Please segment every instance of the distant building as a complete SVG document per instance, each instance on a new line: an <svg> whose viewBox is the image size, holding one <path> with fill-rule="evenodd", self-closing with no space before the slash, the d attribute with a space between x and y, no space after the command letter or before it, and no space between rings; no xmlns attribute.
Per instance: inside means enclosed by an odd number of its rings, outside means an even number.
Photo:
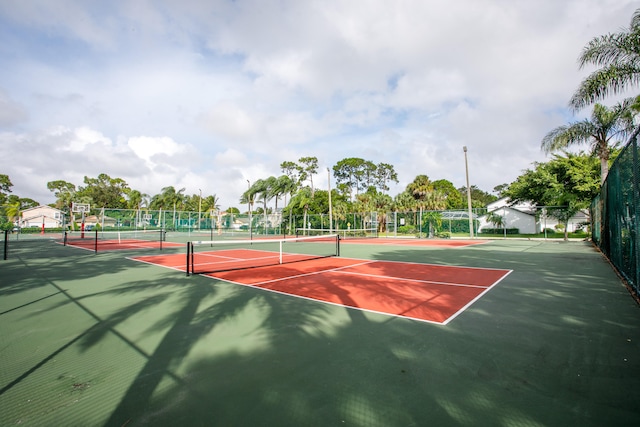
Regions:
<svg viewBox="0 0 640 427"><path fill-rule="evenodd" d="M63 227L65 219L64 218L64 213L60 210L49 206L41 205L36 207L25 209L20 212L19 227L23 228L32 227L36 227L53 228L58 228Z"/></svg>
<svg viewBox="0 0 640 427"><path fill-rule="evenodd" d="M85 226L90 225L94 226L99 224L102 227L115 227L117 224L117 219L106 216L98 215L87 215L84 220ZM76 218L76 222L80 222L81 220L80 218Z"/></svg>
<svg viewBox="0 0 640 427"><path fill-rule="evenodd" d="M487 215L478 218L479 222L478 232L488 228L517 228L520 234L535 234L543 232L544 229L556 229L561 222L548 214L544 208L539 208L528 202L522 202L514 204L510 203L508 198L502 198L487 205L487 210L489 214L493 213L503 217L503 225L499 227L487 220ZM573 232L583 227L585 223L589 222L589 215L587 210L577 212L568 222L567 226L568 232Z"/></svg>

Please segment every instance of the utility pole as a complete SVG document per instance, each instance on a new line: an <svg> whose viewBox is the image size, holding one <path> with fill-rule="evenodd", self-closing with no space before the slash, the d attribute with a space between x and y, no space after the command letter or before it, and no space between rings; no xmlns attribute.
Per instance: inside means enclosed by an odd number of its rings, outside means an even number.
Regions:
<svg viewBox="0 0 640 427"><path fill-rule="evenodd" d="M472 214L471 193L469 179L468 165L467 156L467 147L463 146L465 161L466 184L467 190L467 199L468 211L470 234L470 238L474 239L473 220Z"/></svg>
<svg viewBox="0 0 640 427"><path fill-rule="evenodd" d="M328 178L328 191L329 211L329 233L332 234L333 230L332 213L332 209L331 188L331 179L330 170L327 166Z"/></svg>
<svg viewBox="0 0 640 427"><path fill-rule="evenodd" d="M200 229L201 219L201 214L202 196L202 191L203 190L199 189L199 200L198 219L198 230Z"/></svg>
<svg viewBox="0 0 640 427"><path fill-rule="evenodd" d="M252 239L252 223L251 202L251 197L250 192L251 184L249 180L247 179L248 186L247 199L248 206L249 220L249 231L250 239Z"/></svg>

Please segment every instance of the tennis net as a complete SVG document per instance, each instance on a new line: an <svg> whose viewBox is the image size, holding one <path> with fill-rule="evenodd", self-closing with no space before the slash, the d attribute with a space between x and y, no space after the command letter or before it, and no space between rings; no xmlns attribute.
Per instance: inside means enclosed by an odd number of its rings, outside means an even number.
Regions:
<svg viewBox="0 0 640 427"><path fill-rule="evenodd" d="M320 236L334 234L339 235L341 239L358 238L378 238L378 232L376 228L364 229L348 229L332 230L326 229L304 228L296 228L296 237L311 236Z"/></svg>
<svg viewBox="0 0 640 427"><path fill-rule="evenodd" d="M195 241L187 242L186 274L200 274L261 267L298 262L321 258L340 256L340 239L337 234L331 235L278 239Z"/></svg>
<svg viewBox="0 0 640 427"><path fill-rule="evenodd" d="M165 231L161 229L156 229L152 230L137 230L115 231L89 230L91 231L66 231L64 235L64 246L75 246L91 250L97 252L100 250L157 248L162 249L162 242L164 241Z"/></svg>

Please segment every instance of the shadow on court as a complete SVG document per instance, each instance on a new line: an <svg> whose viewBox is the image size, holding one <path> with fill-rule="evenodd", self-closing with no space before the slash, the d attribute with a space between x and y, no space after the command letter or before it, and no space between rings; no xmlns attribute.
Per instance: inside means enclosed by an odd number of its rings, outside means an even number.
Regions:
<svg viewBox="0 0 640 427"><path fill-rule="evenodd" d="M186 278L181 273L123 259L122 254L83 254L52 244L28 249L0 265L0 332L3 337L0 406L0 424L77 425L279 425L423 426L428 425L633 425L640 415L635 395L640 385L640 311L601 255L586 243L499 241L485 245L456 249L344 245L342 255L356 258L508 269L514 272L448 325L441 326L319 303L198 276ZM337 296L346 304L354 302L347 291Z"/></svg>

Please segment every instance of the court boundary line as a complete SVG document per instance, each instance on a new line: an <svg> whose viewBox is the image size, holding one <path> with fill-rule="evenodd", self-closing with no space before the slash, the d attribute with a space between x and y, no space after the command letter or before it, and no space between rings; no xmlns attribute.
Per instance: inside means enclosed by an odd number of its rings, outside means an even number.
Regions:
<svg viewBox="0 0 640 427"><path fill-rule="evenodd" d="M364 262L345 266L281 278L249 284L214 276L215 273L206 273L198 275L211 279L219 280L224 282L279 294L291 297L299 298L320 303L329 304L338 307L368 312L394 318L402 318L427 323L446 326L513 272L512 270L493 268L471 267L452 266L411 262L376 260L365 260L354 258L348 258ZM443 286L447 285L474 288L484 290L442 322L418 318L410 316L379 311L371 309L350 306L343 304L318 299L262 287L261 285L296 278L331 272L337 272L343 274L353 274L368 275L363 273L356 273L340 272L340 270L357 266L370 264L376 262L390 262L423 265L428 265L440 267L468 268L482 270L504 271L505 274L489 286L485 287L474 285L450 284L440 282L428 281L423 281L425 282ZM395 280L402 280L418 282L424 282L419 279L391 278ZM378 276L370 275L373 277L387 277L385 276Z"/></svg>
<svg viewBox="0 0 640 427"><path fill-rule="evenodd" d="M335 272L339 274L353 275L385 279L393 281L404 281L438 285L485 289L493 285L486 286L470 284L449 282L442 282L438 281L389 276L355 272L341 271L349 268L386 261L372 260L363 260L363 262L357 263L350 265L296 275L283 277L260 282L251 283L251 285L257 286L276 282L319 274ZM437 267L446 267L429 264L424 264L416 263L419 265L431 265ZM212 275L216 272L210 273L202 273L202 275ZM508 270L499 270L503 272ZM351 258L357 260L359 259Z"/></svg>
<svg viewBox="0 0 640 427"><path fill-rule="evenodd" d="M174 270L179 271L183 273L185 272L185 270L178 267L170 266L147 261L145 260L137 259L136 257L126 256L124 258L129 260L138 262L143 263L148 265L159 266L165 268ZM158 255L156 256L160 256L162 255Z"/></svg>
<svg viewBox="0 0 640 427"><path fill-rule="evenodd" d="M394 281L408 281L428 284L432 284L446 286L450 286L465 287L474 288L485 289L488 287L486 286L460 283L435 281L419 279L414 279L401 277L397 277L382 275L377 275L365 273L351 272L341 271L340 274L355 275L375 278L379 278L386 279Z"/></svg>
<svg viewBox="0 0 640 427"><path fill-rule="evenodd" d="M490 270L499 271L513 271L509 269L505 269L494 267L480 267L461 265L443 264L429 263L425 263L413 261L405 261L391 260L377 259L373 261L379 262L408 264L417 265L427 265L441 267L463 268L468 269ZM352 259L360 259L358 258L349 258Z"/></svg>
<svg viewBox="0 0 640 427"><path fill-rule="evenodd" d="M342 269L349 268L356 266L370 264L376 261L369 261L367 262L362 262L346 266L337 267L329 269L321 270L308 273L301 274L263 281L264 282L257 282L250 285L255 286L287 280L293 278L297 278L332 272L338 271ZM211 275L216 273L206 273L203 275ZM214 276L208 276L216 278L218 278Z"/></svg>
<svg viewBox="0 0 640 427"><path fill-rule="evenodd" d="M489 287L474 298L461 308L455 313L447 319L445 325L454 320L457 316L461 314L465 311L478 300L491 290L495 286L511 274L514 270L504 270L507 272Z"/></svg>
<svg viewBox="0 0 640 427"><path fill-rule="evenodd" d="M140 243L99 243L97 252L134 250L139 249L160 249L160 245L155 246L151 246L143 245ZM71 247L86 250L96 253L94 243L90 249L87 245L80 245L72 243L67 243L66 245L62 242L57 241L54 243L67 247ZM163 242L163 250L166 243L170 244L165 248L178 248L183 246L183 243L173 242ZM122 246L117 248L105 249L112 245L115 246ZM142 242L157 243L154 241L140 241ZM100 250L101 246L103 249Z"/></svg>
<svg viewBox="0 0 640 427"><path fill-rule="evenodd" d="M358 260L365 262L376 262L397 263L417 265L424 265L442 267L460 268L471 269L485 270L502 271L508 271L510 272L514 270L493 267L479 267L464 265L439 264L433 263L427 263L412 261L406 261L390 260L378 259L372 260L368 259L347 257L338 256L337 258ZM243 250L254 251L263 251L250 248L239 248ZM195 273L198 274L212 274L216 272L210 272L208 273ZM242 259L247 261L252 259ZM294 255L296 253L288 253ZM202 254L205 252L199 252Z"/></svg>
<svg viewBox="0 0 640 427"><path fill-rule="evenodd" d="M397 242L400 243L421 242L418 244L412 244L406 245L400 244L396 244L396 246L417 246L425 248L459 249L462 249L474 246L489 244L492 241L487 240L470 243L463 245L445 245L429 244L429 240L422 239L383 237L376 237L378 238L361 239L353 238L341 239L341 242L358 244L374 244L393 245ZM461 240L453 239L449 240L445 239L437 240L437 241L448 242L446 241L461 242L467 242L468 240L459 239ZM382 238L385 241L381 242ZM370 243L369 240L374 240ZM419 244L423 242L425 244Z"/></svg>
<svg viewBox="0 0 640 427"><path fill-rule="evenodd" d="M289 293L272 289L260 287L253 284L247 284L225 279L218 278L214 276L206 275L205 273L204 277L211 279L219 280L228 283L241 286L248 287L261 291L266 291L290 297L298 298L317 303L326 304L345 309L355 310L372 313L388 317L389 318L396 318L405 319L438 325L445 325L449 322L440 322L408 316L384 312L371 309L350 306L334 302L321 300L314 298Z"/></svg>
<svg viewBox="0 0 640 427"><path fill-rule="evenodd" d="M511 274L514 270L491 267L479 267L413 262L390 260L369 260L365 259L340 257L340 258L353 260L359 262L345 266L322 270L249 284L214 276L216 272L204 273L196 273L196 275L236 285L253 288L262 291L266 291L319 303L328 304L338 307L362 311L381 315L392 318L401 318L438 325L446 326ZM281 281L332 272L386 278L394 280L430 283L441 286L455 286L481 289L485 289L442 322L398 314L389 313L371 309L350 306L343 304L318 299L262 287L262 285ZM376 262L407 264L439 267L446 268L457 268L481 270L501 271L505 273L497 280L489 286L485 287L471 284L460 284L432 281L426 281L419 279L409 279L400 277L380 276L371 275L364 273L357 273L341 272L340 270L363 265L371 264ZM124 257L129 259L151 265L167 268L182 272L186 271L176 267L163 265L138 259L145 255L137 257Z"/></svg>

